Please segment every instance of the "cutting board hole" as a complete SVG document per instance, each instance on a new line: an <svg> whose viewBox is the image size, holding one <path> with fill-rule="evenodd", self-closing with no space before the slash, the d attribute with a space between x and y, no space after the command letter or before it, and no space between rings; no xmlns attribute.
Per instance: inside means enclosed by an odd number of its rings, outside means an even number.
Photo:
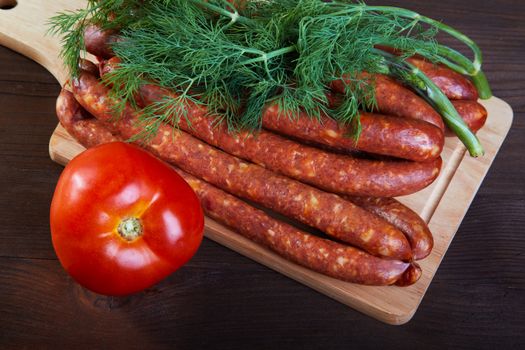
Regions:
<svg viewBox="0 0 525 350"><path fill-rule="evenodd" d="M0 9L3 10L8 10L14 8L16 5L17 7L17 0L0 0Z"/></svg>

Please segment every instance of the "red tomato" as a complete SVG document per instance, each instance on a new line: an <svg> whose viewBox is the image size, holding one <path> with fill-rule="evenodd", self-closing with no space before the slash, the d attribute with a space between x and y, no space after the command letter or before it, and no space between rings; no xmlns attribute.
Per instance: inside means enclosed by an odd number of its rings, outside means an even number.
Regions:
<svg viewBox="0 0 525 350"><path fill-rule="evenodd" d="M203 213L198 199L192 189L170 166L138 147L120 142L115 142L89 149L72 160L64 170L58 182L51 205L50 221L53 245L61 264L74 279L92 291L107 295L124 295L140 291L155 284L179 268L195 254L202 240L204 223Z"/></svg>

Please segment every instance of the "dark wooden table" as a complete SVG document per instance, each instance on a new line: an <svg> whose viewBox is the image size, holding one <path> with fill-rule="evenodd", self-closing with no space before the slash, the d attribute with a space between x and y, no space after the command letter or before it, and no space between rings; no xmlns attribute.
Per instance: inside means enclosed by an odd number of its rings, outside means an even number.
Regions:
<svg viewBox="0 0 525 350"><path fill-rule="evenodd" d="M190 349L213 348L310 348L339 349L416 348L433 349L454 348L493 349L525 348L525 100L523 91L525 87L525 2L519 0L477 1L446 0L427 2L408 0L388 2L415 9L459 28L479 43L485 54L485 69L496 95L510 103L515 111L514 125L455 238L418 312L408 325L396 327L380 323L209 240L205 240L196 256L184 267L161 284L139 295L122 299L100 297L87 292L70 279L58 263L51 244L48 220L50 200L62 168L48 158L48 141L57 121L53 109L59 86L50 74L33 62L0 46L0 348L167 348Z"/></svg>

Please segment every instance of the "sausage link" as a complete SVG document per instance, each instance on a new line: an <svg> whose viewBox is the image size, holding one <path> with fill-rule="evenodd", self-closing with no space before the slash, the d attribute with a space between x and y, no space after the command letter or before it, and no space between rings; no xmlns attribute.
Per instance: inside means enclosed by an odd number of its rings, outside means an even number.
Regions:
<svg viewBox="0 0 525 350"><path fill-rule="evenodd" d="M86 59L80 59L79 62L79 67L80 69L88 72L98 77L100 76L99 73L99 68L92 62Z"/></svg>
<svg viewBox="0 0 525 350"><path fill-rule="evenodd" d="M237 158L218 150L182 131L173 132L173 127L161 123L155 136L143 142L143 146L167 161L198 177L231 193L258 203L266 207L314 227L336 238L361 248L373 255L406 261L412 259L412 253L409 243L401 232L375 215L366 211L334 194L327 193L283 176L278 175L257 165L244 162ZM116 102L108 96L108 88L98 82L94 75L84 72L73 82L73 92L79 103L97 118L105 122L109 129L120 134L125 138L132 138L143 130L140 124L140 115L127 107L118 119L113 116Z"/></svg>
<svg viewBox="0 0 525 350"><path fill-rule="evenodd" d="M391 156L420 162L435 159L440 156L444 143L443 132L438 128L426 122L406 118L361 112L360 114L361 132L357 142L349 136L352 131L349 127L338 123L328 116L322 116L320 121L300 112L291 119L279 112L278 104L272 104L265 109L262 121L264 128L280 133L340 150L358 150L376 154Z"/></svg>
<svg viewBox="0 0 525 350"><path fill-rule="evenodd" d="M416 94L391 78L385 75L379 74L372 75L367 73L362 73L361 77L365 78L370 81L370 84L374 84L376 102L378 111L384 114L423 120L432 124L444 131L444 124L440 115L429 104ZM332 88L334 92L340 93L344 94L347 85L350 81L337 80L332 83Z"/></svg>
<svg viewBox="0 0 525 350"><path fill-rule="evenodd" d="M395 283L397 286L404 287L412 285L417 281L419 280L422 275L422 270L420 266L416 263L412 263L407 269L401 277Z"/></svg>
<svg viewBox="0 0 525 350"><path fill-rule="evenodd" d="M416 192L432 183L438 175L441 165L441 157L425 163L419 163L407 161L385 160L385 161L361 159L332 153L302 144L263 130L256 133L245 131L230 133L226 125L222 124L217 125L207 112L206 107L194 105L180 121L178 125L181 129L210 144L238 157L243 158L277 172L334 193L351 194L370 196L399 196ZM142 100L146 105L159 101L173 93L154 85L143 85L140 89ZM436 130L441 133L439 129L425 123Z"/></svg>
<svg viewBox="0 0 525 350"><path fill-rule="evenodd" d="M457 111L468 126L473 132L479 131L484 125L487 119L488 114L486 108L476 101L462 100L455 100L451 101Z"/></svg>
<svg viewBox="0 0 525 350"><path fill-rule="evenodd" d="M119 40L118 37L117 32L112 30L103 30L96 25L88 25L84 31L84 41L87 51L92 54L99 58L108 59L114 56L114 52L110 45Z"/></svg>
<svg viewBox="0 0 525 350"><path fill-rule="evenodd" d="M199 198L206 214L223 224L232 227L235 231L251 240L268 248L282 257L312 270L344 281L369 285L389 285L394 284L407 285L415 283L420 275L414 274L413 269L421 270L417 264L377 258L358 249L315 236L304 232L292 226L273 218L261 210L255 208L233 196L179 169L174 169L188 182ZM62 106L59 113L69 115L67 124L75 131L74 137L92 147L110 141L118 141L100 121L92 118L89 126L83 123L84 119L70 117L78 113L79 106L70 92L63 90L59 97L60 102L56 104ZM110 135L112 140L95 137L97 135Z"/></svg>
<svg viewBox="0 0 525 350"><path fill-rule="evenodd" d="M423 259L429 255L433 247L433 236L427 225L417 213L393 198L382 198L364 197L346 196L345 198L365 209L379 216L396 227L405 234L411 245L415 261Z"/></svg>
<svg viewBox="0 0 525 350"><path fill-rule="evenodd" d="M477 90L472 82L462 75L441 64L434 64L420 57L414 56L405 60L415 66L434 82L447 97L452 100L469 100L476 101L479 96Z"/></svg>
<svg viewBox="0 0 525 350"><path fill-rule="evenodd" d="M57 116L62 126L81 144L87 148L100 144L116 141L115 136L105 128L101 128L97 125L101 124L97 120L87 114L85 111L75 99L72 93L64 89L63 88L57 99L56 106L56 110Z"/></svg>

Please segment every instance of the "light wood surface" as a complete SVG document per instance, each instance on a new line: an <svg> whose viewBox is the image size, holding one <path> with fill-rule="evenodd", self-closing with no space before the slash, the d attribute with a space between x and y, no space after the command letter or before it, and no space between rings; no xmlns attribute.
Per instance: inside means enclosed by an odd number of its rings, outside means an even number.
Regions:
<svg viewBox="0 0 525 350"><path fill-rule="evenodd" d="M313 288L358 310L390 324L402 324L408 321L415 312L425 293L476 192L489 168L511 125L513 116L511 108L500 99L493 98L483 102L489 112L489 120L484 129L480 131L479 136L486 150L486 155L478 159L466 157L464 149L455 138L448 138L443 154L444 164L442 172L436 182L422 192L399 199L419 213L428 222L435 236L435 247L431 255L421 262L423 276L417 284L408 288L390 287L367 287L341 282L312 272L297 265L290 263L265 249L258 246L210 219L206 220L206 236L218 242ZM82 7L84 1L57 1L46 3L44 8L41 1L20 1L16 8L6 11L0 11L0 44L7 46L37 61L49 70L62 85L67 76L58 55L60 45L58 39L45 35L48 18L57 11ZM59 125L50 139L50 154L52 159L63 164L83 150Z"/></svg>

